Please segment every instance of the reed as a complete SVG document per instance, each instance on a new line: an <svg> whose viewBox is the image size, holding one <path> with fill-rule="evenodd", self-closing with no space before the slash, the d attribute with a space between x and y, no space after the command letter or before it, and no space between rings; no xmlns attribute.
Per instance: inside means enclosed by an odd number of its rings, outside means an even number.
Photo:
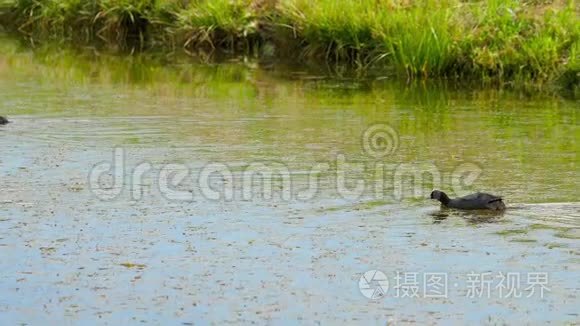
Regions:
<svg viewBox="0 0 580 326"><path fill-rule="evenodd" d="M14 30L38 42L49 39L79 42L103 42L109 45L148 48L185 49L188 53L221 50L239 54L261 55L265 52L298 60L317 60L332 63L350 63L362 70L378 67L387 68L408 79L421 78L470 78L488 83L537 85L556 84L577 90L579 74L580 25L574 0L532 1L386 0L99 0L1 0L0 21L5 28Z"/></svg>

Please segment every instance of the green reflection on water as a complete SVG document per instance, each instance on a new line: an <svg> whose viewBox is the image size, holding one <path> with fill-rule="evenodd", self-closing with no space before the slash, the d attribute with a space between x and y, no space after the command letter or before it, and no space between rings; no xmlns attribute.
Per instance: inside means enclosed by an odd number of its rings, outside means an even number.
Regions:
<svg viewBox="0 0 580 326"><path fill-rule="evenodd" d="M231 162L246 162L254 160L280 161L298 165L316 161L334 162L336 155L342 153L349 160L360 162L373 161L361 149L361 135L368 126L378 122L387 123L397 131L400 141L396 151L380 161L384 163L418 166L433 164L446 176L462 163L474 163L482 169L482 175L470 189L497 192L515 202L576 202L579 179L578 159L580 132L577 119L578 103L552 97L530 96L491 89L474 90L447 84L418 84L407 86L375 76L360 79L350 73L328 74L324 67L289 67L239 59L220 63L200 63L184 58L149 55L114 56L87 49L57 49L48 46L34 51L21 48L11 40L0 39L0 92L3 100L2 113L14 119L32 119L31 124L51 123L35 131L40 136L51 128L67 130L61 119L89 119L89 129L71 136L64 136L64 140L88 141L87 134L107 134L97 145L107 149L118 144L182 148L189 146L194 153L203 153L209 159ZM445 176L441 187L448 190L451 180ZM371 181L378 177L368 170L364 177ZM175 161L185 160L176 156Z"/></svg>

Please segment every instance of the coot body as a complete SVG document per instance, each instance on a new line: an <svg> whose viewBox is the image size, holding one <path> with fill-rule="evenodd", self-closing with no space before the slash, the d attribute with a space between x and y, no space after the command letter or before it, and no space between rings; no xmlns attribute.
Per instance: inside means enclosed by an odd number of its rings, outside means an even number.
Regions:
<svg viewBox="0 0 580 326"><path fill-rule="evenodd" d="M505 210L506 207L501 197L485 193L480 192L462 197L451 199L443 192L438 190L434 190L429 198L439 200L444 207L468 210L477 210L481 209L486 210Z"/></svg>
<svg viewBox="0 0 580 326"><path fill-rule="evenodd" d="M9 119L8 121L5 117L1 116L0 117L0 125L4 125L9 123Z"/></svg>

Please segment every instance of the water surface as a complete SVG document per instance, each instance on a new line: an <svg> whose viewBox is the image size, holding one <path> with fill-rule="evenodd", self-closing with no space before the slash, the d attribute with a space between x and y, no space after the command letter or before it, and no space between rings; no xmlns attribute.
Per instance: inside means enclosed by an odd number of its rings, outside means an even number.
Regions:
<svg viewBox="0 0 580 326"><path fill-rule="evenodd" d="M114 56L86 50L22 49L4 38L0 43L0 112L14 122L0 128L0 293L0 320L2 324L73 324L95 320L105 323L259 323L324 324L349 323L393 324L458 322L484 324L554 322L558 324L578 322L580 259L579 146L578 103L550 96L530 96L506 91L470 90L458 86L425 84L402 85L376 72L367 77L320 67L291 67L241 59L205 65L186 59L158 56ZM477 190L493 192L504 197L510 209L503 214L464 213L442 210L427 198L434 185L459 196ZM286 168L291 182L290 198L282 197L284 177L276 174L262 178L273 185L273 197L243 196L244 174L252 164ZM106 188L119 196L106 200L96 195L100 186L89 181L90 170L100 163L114 161L115 149L123 151L124 181ZM396 142L388 155L377 157L364 150L364 132L379 123L396 133ZM210 164L222 164L230 170L232 179L215 174L208 178L214 190L233 186L232 198L214 200L202 194L197 177ZM384 298L367 299L359 290L359 278L369 270L383 271L391 284ZM186 166L189 174L184 182L170 186L170 190L190 192L191 200L170 199L158 183L162 169L177 172ZM445 273L448 295L436 298L426 296L423 286L425 273ZM501 295L497 286L500 273L519 273L521 298ZM346 195L338 189L335 172L340 160L357 165L345 170L347 189L364 181L364 192ZM470 276L489 272L493 281L490 295L470 297ZM527 297L527 277L535 272L548 274L548 292ZM440 176L437 180L402 178L403 192L396 196L396 173L402 170ZM408 275L407 290L418 286L417 295L404 296L395 289L397 272ZM134 170L146 162L152 167L140 178L134 178ZM330 167L313 179L311 173L318 163ZM311 181L316 180L316 192L302 198Z"/></svg>

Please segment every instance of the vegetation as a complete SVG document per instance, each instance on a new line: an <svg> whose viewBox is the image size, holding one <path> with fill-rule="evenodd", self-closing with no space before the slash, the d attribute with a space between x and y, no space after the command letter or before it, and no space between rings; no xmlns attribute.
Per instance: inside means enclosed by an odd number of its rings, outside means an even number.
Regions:
<svg viewBox="0 0 580 326"><path fill-rule="evenodd" d="M557 83L574 91L578 91L580 68L580 25L575 1L521 1L397 0L114 0L4 0L2 23L6 28L16 30L35 41L50 39L89 42L99 41L124 48L147 48L184 49L189 53L207 52L217 49L233 53L296 58L296 53L301 53L300 58L352 64L361 69L379 66L386 67L407 78L466 78L515 85L541 85Z"/></svg>

